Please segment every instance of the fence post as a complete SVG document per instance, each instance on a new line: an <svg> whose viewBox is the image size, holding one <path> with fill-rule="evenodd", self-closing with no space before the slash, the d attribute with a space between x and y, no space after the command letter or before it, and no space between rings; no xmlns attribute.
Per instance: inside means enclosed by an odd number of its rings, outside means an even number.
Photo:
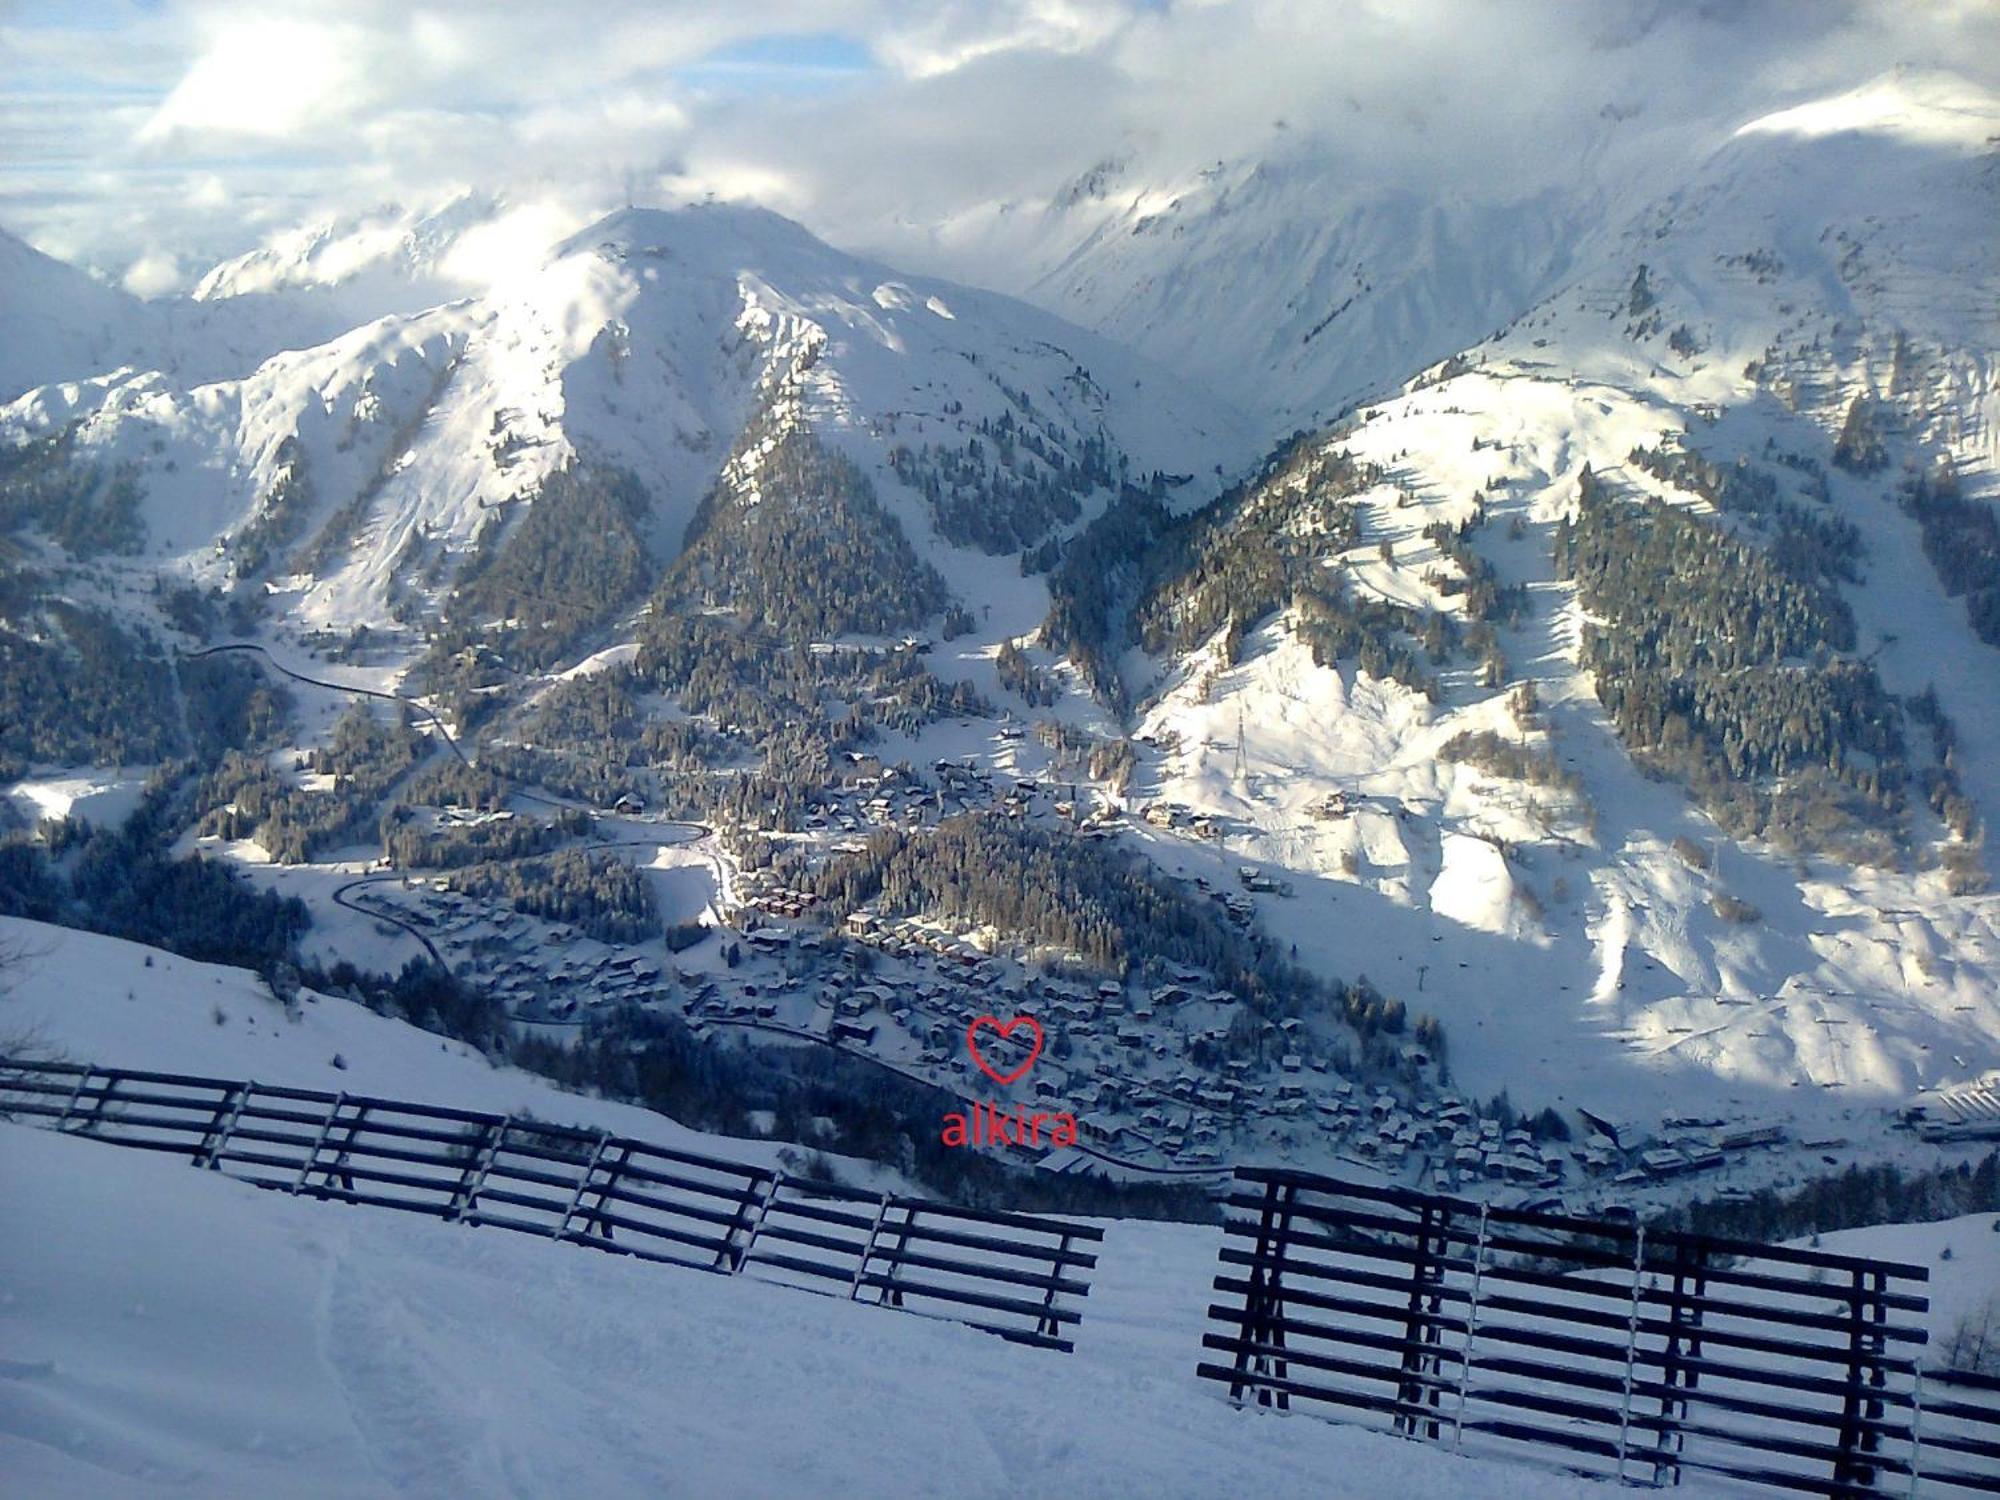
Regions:
<svg viewBox="0 0 2000 1500"><path fill-rule="evenodd" d="M607 1241L615 1241L615 1227L606 1216L606 1202L617 1202L616 1193L631 1157L634 1142L628 1138L620 1138L618 1159L606 1167L606 1178L592 1189L593 1204L586 1222L587 1231Z"/></svg>
<svg viewBox="0 0 2000 1500"><path fill-rule="evenodd" d="M1881 1302L1881 1273L1867 1273L1858 1265L1852 1270L1847 1294L1849 1354L1841 1424L1833 1476L1837 1485L1853 1488L1873 1488L1876 1467L1866 1458L1880 1446L1870 1423L1879 1420L1882 1407L1879 1392L1885 1376L1881 1363L1883 1344L1880 1318L1886 1311Z"/></svg>
<svg viewBox="0 0 2000 1500"><path fill-rule="evenodd" d="M888 1266L884 1274L884 1285L878 1289L877 1304L898 1307L904 1306L902 1293L895 1283L916 1217L922 1206L907 1199L897 1198L894 1203L901 1211L903 1216L898 1226L894 1246L887 1256Z"/></svg>
<svg viewBox="0 0 2000 1500"><path fill-rule="evenodd" d="M1419 1216L1400 1367L1405 1377L1398 1385L1399 1403L1438 1406L1442 1400L1436 1381L1439 1362L1434 1352L1425 1352L1425 1346L1436 1345L1439 1335L1436 1319L1442 1305L1440 1292L1444 1273L1441 1251L1448 1249L1449 1206L1426 1199ZM1415 1437L1420 1427L1433 1442L1440 1436L1440 1425L1435 1416L1428 1418L1399 1411L1394 1420L1398 1430Z"/></svg>
<svg viewBox="0 0 2000 1500"><path fill-rule="evenodd" d="M713 1269L724 1274L734 1275L741 1271L755 1244L765 1218L785 1180L783 1172L773 1170L759 1197L757 1183L750 1184L739 1204L736 1222L725 1235L723 1245ZM743 1236L740 1245L735 1242L739 1233Z"/></svg>
<svg viewBox="0 0 2000 1500"><path fill-rule="evenodd" d="M318 1159L321 1151L329 1139L347 1099L343 1091L335 1095L310 1151L298 1174L289 1190L294 1194L304 1191L312 1171L318 1170ZM353 1126L350 1122L348 1138L351 1143L353 1135Z"/></svg>
<svg viewBox="0 0 2000 1500"><path fill-rule="evenodd" d="M1476 1333L1484 1269L1487 1254L1490 1204L1481 1203L1472 1279L1467 1310L1465 1340L1461 1354L1455 1418L1453 1452L1462 1452L1463 1423L1472 1373L1473 1343Z"/></svg>
<svg viewBox="0 0 2000 1500"><path fill-rule="evenodd" d="M1870 1316L1867 1343L1869 1353L1868 1386L1862 1412L1868 1424L1863 1430L1862 1449L1872 1456L1880 1451L1881 1433L1878 1424L1883 1420L1885 1408L1883 1394L1888 1382L1886 1328L1888 1317L1886 1272L1872 1267L1868 1275Z"/></svg>
<svg viewBox="0 0 2000 1500"><path fill-rule="evenodd" d="M592 1185L592 1180L608 1144L613 1138L608 1130L601 1130L591 1156L579 1178L577 1184L553 1237L559 1241L568 1238L571 1232L571 1225L586 1192Z"/></svg>
<svg viewBox="0 0 2000 1500"><path fill-rule="evenodd" d="M1628 1322L1628 1348L1624 1375L1618 1446L1617 1480L1621 1485L1627 1482L1627 1465L1631 1416L1639 1339L1639 1332L1645 1271L1645 1227L1642 1222L1636 1226L1631 1298Z"/></svg>
<svg viewBox="0 0 2000 1500"><path fill-rule="evenodd" d="M478 1194L513 1122L511 1116L488 1121L482 1129L477 1149L463 1172L443 1215L452 1222L464 1222L475 1209Z"/></svg>
<svg viewBox="0 0 2000 1500"><path fill-rule="evenodd" d="M85 1067L79 1072L76 1083L65 1104L63 1111L54 1128L59 1132L63 1131L68 1124L77 1101L96 1072L94 1065Z"/></svg>
<svg viewBox="0 0 2000 1500"><path fill-rule="evenodd" d="M863 1283L891 1201L891 1195L886 1192L880 1195L876 1212L867 1237L856 1263L850 1286L849 1300L858 1301Z"/></svg>
<svg viewBox="0 0 2000 1500"><path fill-rule="evenodd" d="M1051 1283L1043 1300L1044 1316L1037 1322L1037 1333L1054 1338L1060 1334L1060 1326L1054 1317L1058 1288L1056 1283L1061 1280L1071 1239L1069 1232L1064 1232L1052 1260Z"/></svg>
<svg viewBox="0 0 2000 1500"><path fill-rule="evenodd" d="M1681 1472L1678 1460L1685 1439L1678 1423L1686 1416L1687 1402L1677 1391L1694 1389L1700 1373L1689 1365L1701 1357L1701 1299L1706 1289L1705 1251L1697 1255L1686 1235L1678 1235L1674 1240L1673 1285L1668 1318L1670 1329L1663 1366L1663 1392L1659 1402L1661 1425L1653 1452L1654 1486L1679 1485Z"/></svg>
<svg viewBox="0 0 2000 1500"><path fill-rule="evenodd" d="M104 1085L93 1100L80 1121L77 1133L88 1133L103 1119L106 1108L114 1091L124 1076L118 1070L102 1070ZM78 1093L72 1096L71 1109L81 1096L84 1087L80 1080ZM67 1123L70 1117L70 1109L66 1108L63 1123ZM100 1070L93 1069L84 1076L88 1078Z"/></svg>
<svg viewBox="0 0 2000 1500"><path fill-rule="evenodd" d="M195 1167L216 1170L221 1151L229 1139L255 1085L253 1081L246 1081L232 1086L218 1101L216 1109L192 1159Z"/></svg>
<svg viewBox="0 0 2000 1500"><path fill-rule="evenodd" d="M1922 1450L1922 1436L1924 1369L1920 1363L1913 1374L1912 1389L1910 1470L1909 1500L1916 1500L1920 1494L1924 1469Z"/></svg>
<svg viewBox="0 0 2000 1500"><path fill-rule="evenodd" d="M1287 1253L1296 1189L1293 1183L1267 1180L1242 1327L1243 1343L1281 1351L1284 1347L1282 1272ZM1237 1352L1233 1367L1241 1378L1232 1382L1231 1399L1240 1399L1244 1390L1255 1385L1258 1404L1289 1410L1289 1392L1258 1385L1255 1376L1268 1375L1283 1381L1288 1375L1288 1366L1281 1354L1252 1353L1247 1347Z"/></svg>

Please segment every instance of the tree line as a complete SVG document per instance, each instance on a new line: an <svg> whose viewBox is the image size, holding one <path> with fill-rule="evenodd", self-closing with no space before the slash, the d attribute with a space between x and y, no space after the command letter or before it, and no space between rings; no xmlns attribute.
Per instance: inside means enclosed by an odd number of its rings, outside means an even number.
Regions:
<svg viewBox="0 0 2000 1500"><path fill-rule="evenodd" d="M1575 582L1581 603L1601 622L1587 628L1583 655L1601 700L1639 763L1686 782L1732 836L1757 837L1868 862L1893 863L1907 850L1907 788L1911 777L1900 706L1885 691L1873 667L1846 654L1856 646L1852 612L1823 576L1681 509L1652 499L1622 500L1585 468L1575 517L1559 521L1554 544L1558 574Z"/></svg>

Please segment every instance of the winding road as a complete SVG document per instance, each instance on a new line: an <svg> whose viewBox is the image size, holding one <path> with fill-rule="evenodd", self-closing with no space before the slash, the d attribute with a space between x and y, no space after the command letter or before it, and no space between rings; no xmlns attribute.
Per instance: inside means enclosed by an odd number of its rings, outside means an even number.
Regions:
<svg viewBox="0 0 2000 1500"><path fill-rule="evenodd" d="M318 688L393 703L416 712L433 727L454 757L469 768L474 764L435 709L417 697L315 677L286 665L261 643L233 642L180 653L183 659L196 660L226 654L253 655L282 677ZM415 925L392 914L358 904L348 893L369 885L405 879L405 872L363 876L339 886L332 894L332 901L347 910L395 925L419 942L440 969L449 968L433 941ZM659 828L682 830L687 836L674 838L610 840L582 846L587 850L623 847L681 847L713 838L712 825L685 820L643 820ZM544 806L604 816L604 810L515 785L510 788L511 796ZM718 897L727 888L726 874L719 855L711 851L709 858L716 874ZM525 855L477 863L504 864L543 856Z"/></svg>
<svg viewBox="0 0 2000 1500"><path fill-rule="evenodd" d="M286 678L320 688L396 703L416 710L430 722L458 760L469 767L472 763L435 710L419 699L381 690L316 678L297 671L281 662L263 645L251 642L234 642L180 653L183 660L198 660L225 654L248 654L260 657L270 668Z"/></svg>

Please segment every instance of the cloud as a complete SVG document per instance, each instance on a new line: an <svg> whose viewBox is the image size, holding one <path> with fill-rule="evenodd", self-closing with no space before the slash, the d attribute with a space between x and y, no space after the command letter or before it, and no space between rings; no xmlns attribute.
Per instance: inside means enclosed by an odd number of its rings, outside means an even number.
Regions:
<svg viewBox="0 0 2000 1500"><path fill-rule="evenodd" d="M542 261L548 249L584 226L582 215L545 202L509 208L487 222L477 224L455 240L438 269L445 278L468 285L494 285L533 271Z"/></svg>
<svg viewBox="0 0 2000 1500"><path fill-rule="evenodd" d="M387 0L298 0L280 10L247 0L178 0L114 11L17 4L0 30L0 223L116 275L167 248L186 266L245 249L275 226L392 201L427 202L469 185L571 217L616 204L629 191L755 196L836 240L913 262L947 255L955 228L1031 212L1081 173L1115 159L1124 189L1172 192L1217 159L1312 157L1331 181L1509 201L1576 177L1643 173L1650 152L1718 141L1749 118L1858 84L1893 64L1954 68L1993 85L2000 55L2000 9L1978 0L1763 0L1740 4L1620 0L952 0L760 0L756 6L599 0L586 10L513 0L452 7Z"/></svg>
<svg viewBox="0 0 2000 1500"><path fill-rule="evenodd" d="M136 135L140 146L206 145L214 138L263 141L291 141L384 102L382 95L393 79L382 75L385 36L359 25L270 16L250 18L220 30Z"/></svg>
<svg viewBox="0 0 2000 1500"><path fill-rule="evenodd" d="M877 50L884 60L908 78L925 79L955 72L983 58L1016 53L1075 55L1091 52L1114 39L1135 17L1131 6L1087 0L1029 0L1025 3L989 3L985 0L959 0L919 9L911 18L884 26Z"/></svg>
<svg viewBox="0 0 2000 1500"><path fill-rule="evenodd" d="M139 256L127 269L121 281L125 289L141 297L149 297L182 289L185 277L177 258L168 251L149 251Z"/></svg>

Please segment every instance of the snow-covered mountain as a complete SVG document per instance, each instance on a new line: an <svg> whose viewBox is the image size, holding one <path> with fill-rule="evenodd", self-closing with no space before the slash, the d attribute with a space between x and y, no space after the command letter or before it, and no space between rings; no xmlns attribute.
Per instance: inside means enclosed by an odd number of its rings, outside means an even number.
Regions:
<svg viewBox="0 0 2000 1500"><path fill-rule="evenodd" d="M469 1136L445 1223L308 1198L370 1144L309 1122L291 1197L81 1137L140 1097L110 1088L48 1132L0 1109L0 1472L44 1494L1291 1493L1583 1496L1588 1478L1232 1404L1194 1372L1220 1252L1216 1190L1244 1164L1591 1218L1695 1223L1929 1266L1926 1369L1989 1358L1999 1256L2000 890L2000 95L1955 75L1901 70L1808 95L1838 58L1718 80L1717 103L1645 84L1617 39L1660 19L1609 14L1543 169L1351 174L1366 144L1434 161L1428 99L1361 121L1348 142L1273 123L1267 149L1191 166L1113 142L1081 177L920 229L949 279L906 273L744 203L625 209L591 221L493 193L316 220L211 269L186 296L139 299L0 233L0 1053L432 1104L605 1134L549 1203L613 1255L496 1231L478 1201L515 1127ZM947 1321L836 1297L763 1282L759 1235L807 1245L774 1185L705 1274L650 1262L604 1203L612 1181L645 1182L612 1133L854 1188L1074 1217L1104 1234L995 1302L945 1256L900 1255L881 1289L1044 1317L1090 1282L1072 1353L1027 1350ZM1491 1363L1479 1276L1564 1279L1494 1262L1483 1209L1457 1373ZM1790 1386L1788 1345L1700 1326ZM889 1204L810 1219L887 1244ZM252 1140L240 1090L202 1151ZM1515 1388L1492 1410L1586 1408ZM1328 1325L1387 1307L1320 1296ZM1691 1495L1722 1491L1670 1443Z"/></svg>
<svg viewBox="0 0 2000 1500"><path fill-rule="evenodd" d="M1346 405L1493 331L1549 290L1567 267L1574 238L1590 206L1551 193L1508 205L1435 197L1415 188L1338 184L1311 156L1214 162L1179 179L1128 181L1128 165L1114 158L1035 207L1022 205L941 231L945 257L989 257L1021 278L1009 288L1214 385L1270 419L1275 432L1328 420Z"/></svg>
<svg viewBox="0 0 2000 1500"><path fill-rule="evenodd" d="M151 351L150 320L139 300L39 251L0 229L0 321L7 333L0 345L0 399L11 399L22 391L47 382L79 379L130 363Z"/></svg>
<svg viewBox="0 0 2000 1500"><path fill-rule="evenodd" d="M232 294L142 299L48 256L0 229L0 323L8 335L0 345L0 402L44 386L83 382L122 371L126 379L154 373L186 387L240 378L280 351L308 348L393 310L418 310L466 291L466 284L380 269L320 284L224 267L217 271Z"/></svg>
<svg viewBox="0 0 2000 1500"><path fill-rule="evenodd" d="M369 212L334 216L280 232L256 248L214 266L201 277L190 294L197 301L211 301L284 291L342 288L358 300L372 293L396 301L429 298L403 310L409 311L479 289L491 281L490 268L475 258L479 241L498 221L515 213L492 195L465 192L422 210L389 205ZM372 309L379 316L399 309L390 304Z"/></svg>
<svg viewBox="0 0 2000 1500"><path fill-rule="evenodd" d="M254 535L260 554L315 539L310 560L292 558L302 620L343 627L387 623L391 583L442 556L461 561L490 518L533 496L549 474L579 460L628 470L650 492L657 543L667 557L752 416L782 399L793 418L856 456L894 496L900 521L928 548L934 520L887 468L890 448L964 447L982 423L1036 424L1055 447L1101 444L1136 477L1154 470L1209 476L1243 461L1255 443L1238 414L1109 343L1007 298L897 273L832 251L797 226L761 210L708 205L671 212L624 210L561 243L546 259L480 295L374 320L325 343L272 356L244 378L190 385L157 370L130 370L39 388L0 412L0 425L16 442L70 430L77 459L129 471L137 484L149 555L177 558L200 579L225 581L243 572L242 541ZM310 271L334 277L323 236L308 237L285 262L253 256L205 279L197 309L285 296ZM381 231L395 247L410 248L412 232Z"/></svg>
<svg viewBox="0 0 2000 1500"><path fill-rule="evenodd" d="M1675 189L1747 158L1738 131L1834 133L1902 120L1927 146L1984 113L1982 90L1953 75L1900 69L1852 91L1769 112L1657 118L1633 102L1536 143L1538 161L1561 167L1510 191L1503 179L1475 191L1346 170L1326 143L1279 134L1262 152L1180 166L1138 148L1117 152L1039 197L986 204L924 229L931 260L1013 291L1205 381L1270 419L1274 431L1318 424L1505 325L1606 258L1624 228L1648 209L1686 210ZM1900 179L1853 175L1827 151L1777 168L1776 187L1798 170L1822 172L1835 197L1869 199ZM1771 204L1811 200L1782 187ZM1915 162L1869 161L1894 174ZM1921 201L1898 186L1898 201ZM1953 294L1934 276L1929 288Z"/></svg>
<svg viewBox="0 0 2000 1500"><path fill-rule="evenodd" d="M1516 604L1482 612L1493 643L1435 657L1433 691L1315 659L1308 611L1253 612L1194 649L1128 661L1149 750L1137 791L1214 817L1229 830L1219 851L1163 837L1161 855L1215 879L1245 860L1295 881L1297 900L1268 904L1273 929L1318 964L1357 963L1395 994L1423 995L1455 1038L1461 1079L1661 1112L1702 1099L1712 1108L1811 1109L1794 1087L1849 1105L1983 1072L2000 1056L2000 900L1982 891L1977 825L1945 826L1921 802L1932 730L1890 707L1912 761L1910 845L1899 859L1825 858L1840 838L1829 824L1792 853L1640 764L1656 750L1605 713L1613 683L1591 671L1590 633L1614 628L1552 561L1588 468L1619 507L1657 500L1763 552L1791 536L1852 537L1852 568L1829 584L1856 625L1847 650L1897 703L1932 692L1955 733L1940 741L1954 784L1986 820L2000 804L2000 640L1981 632L1935 560L1960 544L1909 497L1911 475L1948 463L1973 525L1996 497L2000 276L1994 98L1946 78L1900 78L1746 123L1672 191L1576 250L1574 271L1497 337L1472 344L1305 448L1313 463L1343 454L1363 475L1337 494L1356 524L1318 558L1345 597L1454 620L1470 640L1482 630L1478 595L1516 588ZM1299 527L1322 480L1303 457L1257 488L1239 526ZM1855 426L1881 427L1882 453L1856 456ZM1657 619L1696 604L1668 593L1652 601Z"/></svg>

